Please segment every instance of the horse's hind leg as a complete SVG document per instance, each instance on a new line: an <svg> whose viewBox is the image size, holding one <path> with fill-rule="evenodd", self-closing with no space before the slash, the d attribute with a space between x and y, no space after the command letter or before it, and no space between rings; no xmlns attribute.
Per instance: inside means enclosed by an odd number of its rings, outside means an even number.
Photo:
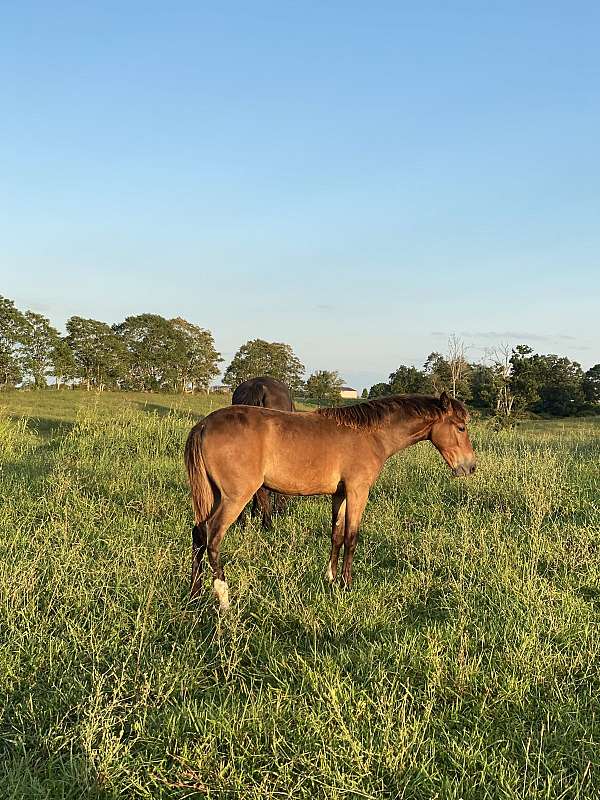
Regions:
<svg viewBox="0 0 600 800"><path fill-rule="evenodd" d="M206 523L202 523L193 527L192 532L192 561L191 584L191 597L196 598L200 594L202 582L202 560L207 547L207 530Z"/></svg>
<svg viewBox="0 0 600 800"><path fill-rule="evenodd" d="M339 553L344 537L345 523L346 501L343 488L333 495L332 500L332 533L330 557L326 573L326 577L330 583L334 582L337 575Z"/></svg>
<svg viewBox="0 0 600 800"><path fill-rule="evenodd" d="M270 530L272 526L272 495L270 491L263 486L257 490L254 496L258 509L260 509L263 529Z"/></svg>
<svg viewBox="0 0 600 800"><path fill-rule="evenodd" d="M213 576L213 592L219 600L220 610L224 612L229 609L229 594L224 572L220 562L220 548L223 537L229 527L238 517L251 496L251 494L238 498L232 498L222 495L220 503L207 522L208 557Z"/></svg>

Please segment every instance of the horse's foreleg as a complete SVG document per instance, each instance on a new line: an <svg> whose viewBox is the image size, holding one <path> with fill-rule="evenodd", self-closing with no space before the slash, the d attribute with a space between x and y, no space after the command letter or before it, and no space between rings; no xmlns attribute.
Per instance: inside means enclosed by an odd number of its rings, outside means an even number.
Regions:
<svg viewBox="0 0 600 800"><path fill-rule="evenodd" d="M202 523L193 527L192 532L192 559L191 582L191 597L194 598L200 594L202 581L202 560L207 547L207 530L206 523Z"/></svg>
<svg viewBox="0 0 600 800"><path fill-rule="evenodd" d="M345 495L343 490L332 496L332 531L330 556L326 574L327 579L331 584L335 581L337 574L339 552L344 539L346 504Z"/></svg>
<svg viewBox="0 0 600 800"><path fill-rule="evenodd" d="M220 504L207 522L208 536L208 556L213 578L213 592L219 601L220 610L224 612L229 609L229 594L224 572L220 562L220 548L223 537L230 526L238 517L246 504L249 500L251 495L241 498L233 499L222 496Z"/></svg>
<svg viewBox="0 0 600 800"><path fill-rule="evenodd" d="M352 584L352 562L354 553L356 549L358 531L364 510L368 497L368 486L366 490L362 489L347 491L346 500L346 509L344 539L344 557L342 573L342 583L346 589L350 589Z"/></svg>

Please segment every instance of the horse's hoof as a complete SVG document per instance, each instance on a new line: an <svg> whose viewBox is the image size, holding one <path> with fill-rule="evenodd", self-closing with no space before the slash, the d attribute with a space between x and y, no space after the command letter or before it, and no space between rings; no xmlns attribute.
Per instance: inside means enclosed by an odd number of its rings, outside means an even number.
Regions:
<svg viewBox="0 0 600 800"><path fill-rule="evenodd" d="M227 582L216 578L213 583L213 591L219 602L219 611L222 613L226 613L230 607L229 595Z"/></svg>

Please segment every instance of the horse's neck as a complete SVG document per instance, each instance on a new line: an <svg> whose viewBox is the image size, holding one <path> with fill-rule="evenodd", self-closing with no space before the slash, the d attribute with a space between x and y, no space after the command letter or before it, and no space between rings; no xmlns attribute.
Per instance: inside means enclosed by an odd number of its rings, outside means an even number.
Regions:
<svg viewBox="0 0 600 800"><path fill-rule="evenodd" d="M418 442L428 438L432 425L432 421L421 418L404 419L392 418L388 424L374 432L384 452L386 459L398 452Z"/></svg>

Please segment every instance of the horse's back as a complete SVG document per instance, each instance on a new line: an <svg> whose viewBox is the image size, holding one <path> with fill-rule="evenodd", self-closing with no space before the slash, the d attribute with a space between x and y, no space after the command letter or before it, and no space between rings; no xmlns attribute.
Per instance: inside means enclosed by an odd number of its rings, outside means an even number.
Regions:
<svg viewBox="0 0 600 800"><path fill-rule="evenodd" d="M232 405L243 405L258 406L285 411L294 411L294 405L289 388L283 383L273 378L266 376L260 376L243 382L234 390L232 398Z"/></svg>

